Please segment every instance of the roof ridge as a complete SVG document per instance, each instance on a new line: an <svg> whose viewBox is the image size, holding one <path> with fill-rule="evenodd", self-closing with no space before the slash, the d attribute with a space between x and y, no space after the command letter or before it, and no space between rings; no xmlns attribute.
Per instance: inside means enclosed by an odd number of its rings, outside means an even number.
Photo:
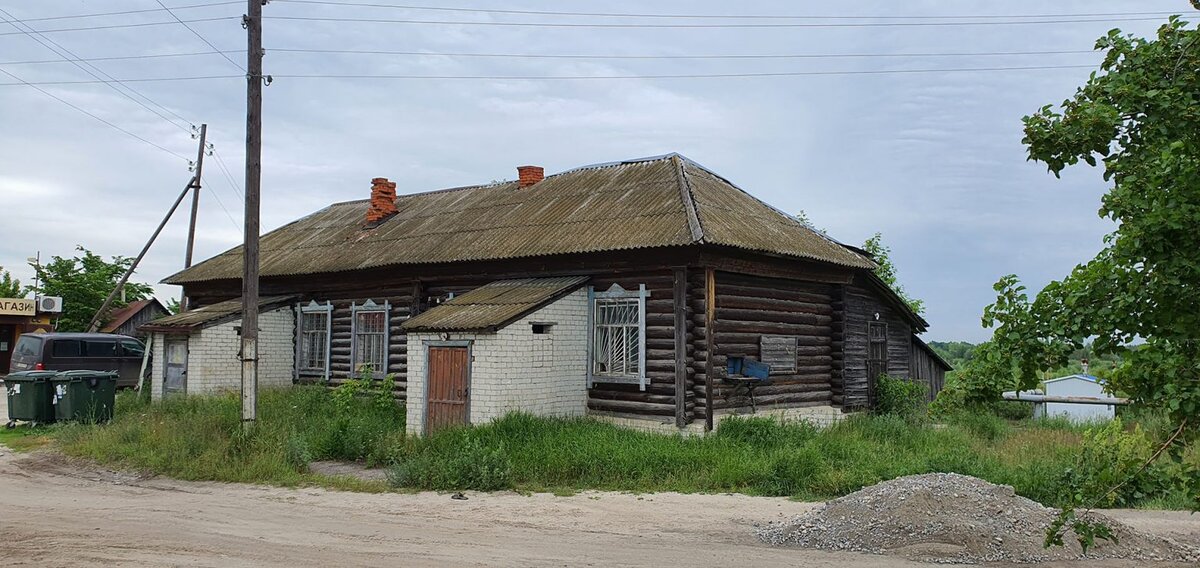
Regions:
<svg viewBox="0 0 1200 568"><path fill-rule="evenodd" d="M681 201L686 214L689 229L693 243L699 243L704 241L704 230L699 218L697 205L695 197L683 166L685 158L676 153L671 155L671 159L674 165L679 187Z"/></svg>

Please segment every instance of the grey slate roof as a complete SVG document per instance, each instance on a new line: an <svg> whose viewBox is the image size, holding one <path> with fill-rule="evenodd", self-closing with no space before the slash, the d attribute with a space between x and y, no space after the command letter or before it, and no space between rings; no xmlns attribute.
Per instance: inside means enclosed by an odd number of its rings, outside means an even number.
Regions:
<svg viewBox="0 0 1200 568"><path fill-rule="evenodd" d="M241 299L235 298L157 319L141 326L139 330L168 332L175 331L185 332L194 329L208 327L240 316L242 310ZM288 303L295 296L266 296L259 299L260 312Z"/></svg>
<svg viewBox="0 0 1200 568"><path fill-rule="evenodd" d="M587 281L587 277L572 277L528 278L496 281L458 296L404 322L401 327L409 332L418 331L493 331L501 328L579 288Z"/></svg>
<svg viewBox="0 0 1200 568"><path fill-rule="evenodd" d="M537 256L691 245L709 243L859 268L872 268L875 263L750 195L723 178L678 154L579 168L548 177L531 187L520 188L515 181L399 196L395 201L399 212L372 229L363 229L368 200L337 203L262 236L260 274L265 277L339 272L396 265L506 259ZM241 278L242 258L240 246L167 278L164 282L173 284Z"/></svg>

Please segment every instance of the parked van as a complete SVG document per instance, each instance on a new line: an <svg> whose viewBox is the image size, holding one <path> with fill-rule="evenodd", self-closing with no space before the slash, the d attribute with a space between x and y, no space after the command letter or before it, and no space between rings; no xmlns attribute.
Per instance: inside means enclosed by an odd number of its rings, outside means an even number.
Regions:
<svg viewBox="0 0 1200 568"><path fill-rule="evenodd" d="M103 333L31 333L21 335L15 346L8 372L32 370L81 370L114 371L118 373L118 387L137 386L145 348L139 340L129 336Z"/></svg>

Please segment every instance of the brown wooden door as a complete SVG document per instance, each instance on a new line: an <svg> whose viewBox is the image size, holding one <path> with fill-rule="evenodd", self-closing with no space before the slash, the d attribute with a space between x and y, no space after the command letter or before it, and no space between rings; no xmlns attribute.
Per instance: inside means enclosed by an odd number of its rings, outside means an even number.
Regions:
<svg viewBox="0 0 1200 568"><path fill-rule="evenodd" d="M868 404L873 408L876 402L876 385L880 376L889 373L888 363L887 324L882 322L868 322L868 353L867 364Z"/></svg>
<svg viewBox="0 0 1200 568"><path fill-rule="evenodd" d="M427 410L426 408L426 432L430 433L445 427L468 424L469 378L470 360L468 347L429 347Z"/></svg>

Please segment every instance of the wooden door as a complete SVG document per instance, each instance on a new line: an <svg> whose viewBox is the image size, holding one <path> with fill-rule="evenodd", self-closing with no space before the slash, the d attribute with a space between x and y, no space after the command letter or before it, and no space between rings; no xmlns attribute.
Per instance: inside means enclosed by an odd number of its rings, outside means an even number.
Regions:
<svg viewBox="0 0 1200 568"><path fill-rule="evenodd" d="M869 322L868 327L868 352L867 365L868 405L874 408L876 400L876 385L880 376L888 374L887 324L880 322Z"/></svg>
<svg viewBox="0 0 1200 568"><path fill-rule="evenodd" d="M167 339L164 343L164 379L163 390L164 396L179 394L185 394L187 390L187 366L188 344L186 339Z"/></svg>
<svg viewBox="0 0 1200 568"><path fill-rule="evenodd" d="M467 424L469 420L469 383L470 357L468 347L428 347L428 371L426 417L425 423L426 434L450 426Z"/></svg>

